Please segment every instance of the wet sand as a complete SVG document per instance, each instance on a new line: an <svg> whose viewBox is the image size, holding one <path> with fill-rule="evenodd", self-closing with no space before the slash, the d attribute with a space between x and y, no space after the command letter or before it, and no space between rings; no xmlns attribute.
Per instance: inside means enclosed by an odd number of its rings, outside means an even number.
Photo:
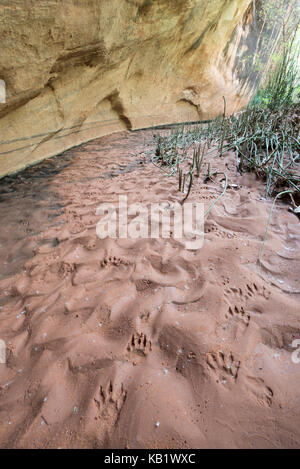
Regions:
<svg viewBox="0 0 300 469"><path fill-rule="evenodd" d="M117 203L119 195L127 194L129 203L174 202L183 200L176 178L164 178L162 172L151 163L145 153L149 149L153 130L113 135L92 141L12 177L0 180L0 338L7 343L7 363L0 365L0 447L8 448L300 448L300 365L292 361L292 342L300 337L300 243L299 218L289 211L286 204L279 202L272 218L260 272L258 258L272 202L264 197L264 184L253 176L236 174L234 155L211 159L213 169L227 172L231 186L206 218L204 248L191 252L175 239L99 239L96 234L97 208L102 202ZM189 200L203 202L206 208L223 192L219 180L204 182L203 177L196 181Z"/></svg>

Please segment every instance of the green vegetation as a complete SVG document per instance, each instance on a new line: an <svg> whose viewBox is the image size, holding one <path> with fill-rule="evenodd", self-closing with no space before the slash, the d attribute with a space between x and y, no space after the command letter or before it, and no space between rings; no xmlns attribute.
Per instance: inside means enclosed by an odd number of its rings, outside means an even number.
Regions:
<svg viewBox="0 0 300 469"><path fill-rule="evenodd" d="M296 41L297 35L296 32L292 40L289 44L285 44L281 55L275 59L269 72L265 85L258 92L251 103L252 107L258 107L267 108L273 111L283 108L288 109L295 103L300 102L300 74L299 70L300 48Z"/></svg>

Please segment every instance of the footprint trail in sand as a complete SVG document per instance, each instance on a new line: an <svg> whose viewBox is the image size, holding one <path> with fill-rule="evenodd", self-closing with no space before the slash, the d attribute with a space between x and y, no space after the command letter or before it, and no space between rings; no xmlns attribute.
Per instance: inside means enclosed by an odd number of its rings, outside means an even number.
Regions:
<svg viewBox="0 0 300 469"><path fill-rule="evenodd" d="M293 339L300 339L300 242L299 219L280 204L274 212L260 272L257 260L272 200L264 200L264 185L251 175L237 175L233 155L212 159L212 166L220 171L226 170L233 186L208 215L205 225L205 244L199 251L188 251L175 239L99 239L96 234L97 208L101 202L117 203L119 195L127 194L129 203L178 202L182 196L177 190L177 180L165 177L146 157L144 141L151 142L151 130L109 136L90 142L17 175L1 180L0 275L0 336L7 344L7 364L0 366L0 447L37 448L191 448L262 448L300 447L299 412L299 388L300 366L291 361ZM194 187L189 200L202 202L208 207L223 191L219 183L198 181Z"/></svg>

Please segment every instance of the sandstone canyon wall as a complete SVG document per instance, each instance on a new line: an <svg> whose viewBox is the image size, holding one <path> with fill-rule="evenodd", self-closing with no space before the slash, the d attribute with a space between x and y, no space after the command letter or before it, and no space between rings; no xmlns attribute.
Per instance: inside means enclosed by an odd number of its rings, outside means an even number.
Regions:
<svg viewBox="0 0 300 469"><path fill-rule="evenodd" d="M228 112L238 111L247 103L258 79L257 74L249 74L245 68L250 64L244 58L257 51L260 24L257 15L257 4L250 0L9 0L0 1L0 35L1 41L0 64L0 78L6 82L7 98L5 104L0 104L0 177L88 140L116 131L146 127L160 124L207 119L220 114L223 109L223 96L226 97Z"/></svg>

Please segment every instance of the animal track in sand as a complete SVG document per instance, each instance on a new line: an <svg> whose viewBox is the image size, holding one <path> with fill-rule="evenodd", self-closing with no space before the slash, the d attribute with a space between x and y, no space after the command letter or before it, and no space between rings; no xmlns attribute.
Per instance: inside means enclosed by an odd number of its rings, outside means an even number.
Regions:
<svg viewBox="0 0 300 469"><path fill-rule="evenodd" d="M203 195L199 194L200 199L203 200L215 200L216 198L216 196L214 195ZM196 191L195 192L196 194Z"/></svg>
<svg viewBox="0 0 300 469"><path fill-rule="evenodd" d="M234 297L240 300L245 302L250 299L255 297L256 296L260 296L268 300L270 297L271 293L265 286L259 287L254 283L250 283L252 284L246 284L243 288L239 287L230 287L225 290L225 296L228 297Z"/></svg>
<svg viewBox="0 0 300 469"><path fill-rule="evenodd" d="M148 340L146 335L142 333L134 333L132 336L130 341L127 346L127 351L133 353L146 357L148 354L152 349L152 345L150 340Z"/></svg>
<svg viewBox="0 0 300 469"><path fill-rule="evenodd" d="M247 378L247 388L252 394L256 399L258 403L259 404L263 406L271 407L273 402L274 393L272 389L270 387L266 386L263 379L249 376Z"/></svg>
<svg viewBox="0 0 300 469"><path fill-rule="evenodd" d="M62 261L59 265L58 270L58 272L57 272L60 278L64 278L70 274L74 273L76 270L76 264L71 264L63 262Z"/></svg>
<svg viewBox="0 0 300 469"><path fill-rule="evenodd" d="M250 284L246 284L246 286L247 296L251 298L257 295L261 296L268 300L270 298L271 292L265 286L259 287L254 283Z"/></svg>
<svg viewBox="0 0 300 469"><path fill-rule="evenodd" d="M97 396L94 400L98 413L98 419L102 419L109 420L109 425L114 425L118 421L120 413L127 397L127 393L124 388L122 383L120 388L116 390L110 380L105 390L101 385Z"/></svg>
<svg viewBox="0 0 300 469"><path fill-rule="evenodd" d="M123 265L127 266L130 264L129 261L113 256L109 256L109 257L104 258L102 262L101 263L101 267L103 267L104 268L112 265L113 266L120 267L118 266Z"/></svg>
<svg viewBox="0 0 300 469"><path fill-rule="evenodd" d="M140 319L141 321L147 323L149 320L151 315L150 311L146 311L142 313L141 312Z"/></svg>
<svg viewBox="0 0 300 469"><path fill-rule="evenodd" d="M212 226L205 228L205 234L212 233L213 233L218 237L223 239L228 238L228 239L237 238L237 236L235 233L222 230L217 227L213 225Z"/></svg>
<svg viewBox="0 0 300 469"><path fill-rule="evenodd" d="M242 320L245 324L248 328L250 321L251 318L249 313L246 313L243 307L238 308L237 306L232 307L230 306L228 310L228 312L225 316L226 319L235 318Z"/></svg>
<svg viewBox="0 0 300 469"><path fill-rule="evenodd" d="M20 220L19 224L20 224L25 233L28 234L34 231L29 227L29 221L25 220Z"/></svg>
<svg viewBox="0 0 300 469"><path fill-rule="evenodd" d="M221 382L222 384L226 384L228 377L235 382L238 377L239 370L240 366L240 361L236 361L233 356L231 352L229 354L225 354L221 351L214 353L208 353L206 361L210 369L217 377L217 382Z"/></svg>
<svg viewBox="0 0 300 469"><path fill-rule="evenodd" d="M148 279L140 279L135 282L136 290L139 292L145 291L149 289L153 289L158 285Z"/></svg>

